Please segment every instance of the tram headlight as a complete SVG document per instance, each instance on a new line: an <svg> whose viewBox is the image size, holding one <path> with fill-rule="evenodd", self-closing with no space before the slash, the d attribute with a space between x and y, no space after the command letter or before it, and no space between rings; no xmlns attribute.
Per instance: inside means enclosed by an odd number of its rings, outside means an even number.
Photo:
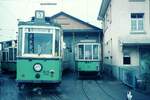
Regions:
<svg viewBox="0 0 150 100"><path fill-rule="evenodd" d="M40 64L35 64L33 67L34 71L39 72L42 70L42 65Z"/></svg>
<svg viewBox="0 0 150 100"><path fill-rule="evenodd" d="M55 72L54 70L50 70L49 73L50 71L51 76L52 78Z"/></svg>

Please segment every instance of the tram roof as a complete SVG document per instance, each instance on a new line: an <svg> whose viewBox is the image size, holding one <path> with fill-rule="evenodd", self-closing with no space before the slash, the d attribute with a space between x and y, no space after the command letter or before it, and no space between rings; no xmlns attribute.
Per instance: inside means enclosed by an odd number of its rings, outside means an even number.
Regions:
<svg viewBox="0 0 150 100"><path fill-rule="evenodd" d="M14 40L10 40L0 41L0 44L7 42L12 42L13 41L17 42L17 40L13 39Z"/></svg>
<svg viewBox="0 0 150 100"><path fill-rule="evenodd" d="M31 20L33 21L26 21L28 22L21 21L17 24L20 25L30 25L43 26L53 26L62 27L58 24L53 22L39 21L35 21Z"/></svg>

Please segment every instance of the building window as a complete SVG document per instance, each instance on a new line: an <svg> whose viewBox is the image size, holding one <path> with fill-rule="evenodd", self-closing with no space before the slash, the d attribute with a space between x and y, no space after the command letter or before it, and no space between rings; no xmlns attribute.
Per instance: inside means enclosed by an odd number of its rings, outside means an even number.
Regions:
<svg viewBox="0 0 150 100"><path fill-rule="evenodd" d="M129 2L144 2L146 0L129 0Z"/></svg>
<svg viewBox="0 0 150 100"><path fill-rule="evenodd" d="M124 65L128 65L132 63L131 62L130 50L129 50L125 47L124 46L123 53L123 63Z"/></svg>
<svg viewBox="0 0 150 100"><path fill-rule="evenodd" d="M130 56L124 56L123 59L123 64L131 64L131 60Z"/></svg>
<svg viewBox="0 0 150 100"><path fill-rule="evenodd" d="M134 32L143 32L144 30L144 13L131 13L131 31Z"/></svg>

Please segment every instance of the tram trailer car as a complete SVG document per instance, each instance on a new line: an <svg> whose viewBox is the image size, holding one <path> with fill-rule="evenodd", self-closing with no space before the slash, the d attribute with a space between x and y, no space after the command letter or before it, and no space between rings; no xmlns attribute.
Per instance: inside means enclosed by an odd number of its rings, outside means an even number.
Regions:
<svg viewBox="0 0 150 100"><path fill-rule="evenodd" d="M78 78L79 76L80 78L81 74L86 73L92 73L97 75L95 76L100 75L101 75L101 70L102 70L101 66L100 55L100 44L95 42L94 40L81 40L80 43L77 43L75 52L76 52L75 56L76 66L76 70L78 74Z"/></svg>
<svg viewBox="0 0 150 100"><path fill-rule="evenodd" d="M33 21L25 22L19 22L18 26L19 30L18 39L18 47L17 66L17 76L16 80L18 84L19 89L23 89L26 87L36 87L43 87L43 86L47 88L53 86L51 87L55 87L57 86L61 83L62 75L62 42L63 38L62 31L60 25L48 22L45 21L44 12L45 11L37 10L35 13L35 18Z"/></svg>
<svg viewBox="0 0 150 100"><path fill-rule="evenodd" d="M1 60L1 68L3 72L16 72L16 61L17 47L17 40L11 40L7 41L2 41L1 44L1 55L2 53Z"/></svg>

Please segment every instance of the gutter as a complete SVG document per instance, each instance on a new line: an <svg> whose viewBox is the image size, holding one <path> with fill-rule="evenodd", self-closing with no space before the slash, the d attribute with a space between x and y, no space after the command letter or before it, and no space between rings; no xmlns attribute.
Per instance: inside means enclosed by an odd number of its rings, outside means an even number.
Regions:
<svg viewBox="0 0 150 100"><path fill-rule="evenodd" d="M103 20L104 18L104 16L106 12L111 0L102 0L102 1L99 13L97 19L98 20Z"/></svg>

